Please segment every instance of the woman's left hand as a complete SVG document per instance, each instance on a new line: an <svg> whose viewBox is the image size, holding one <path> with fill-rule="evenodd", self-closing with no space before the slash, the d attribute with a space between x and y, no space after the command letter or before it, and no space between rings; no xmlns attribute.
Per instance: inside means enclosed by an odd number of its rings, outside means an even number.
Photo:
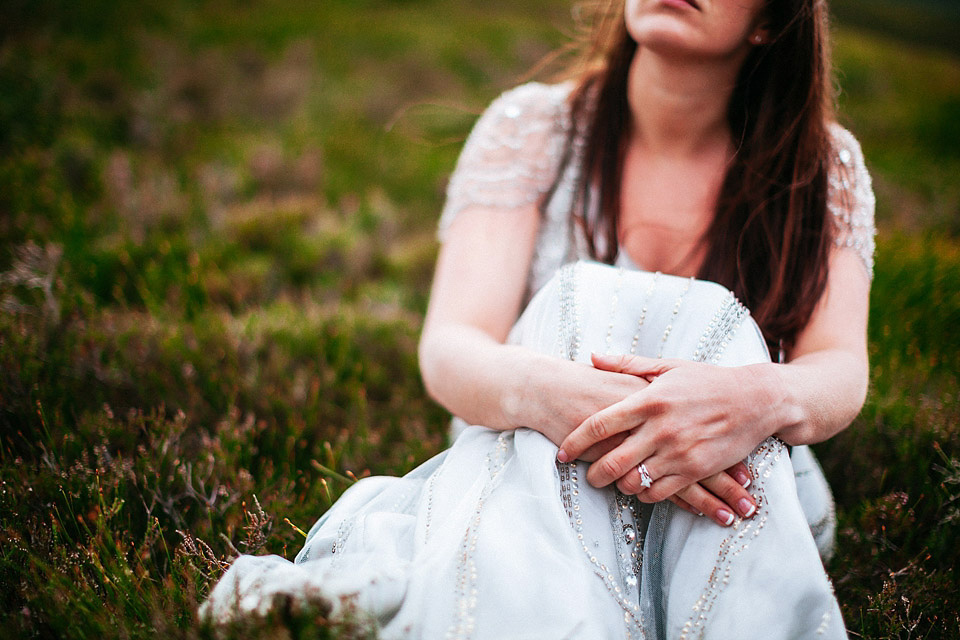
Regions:
<svg viewBox="0 0 960 640"><path fill-rule="evenodd" d="M681 493L692 485L733 467L745 458L759 443L778 429L780 404L776 383L768 378L775 372L769 364L731 368L680 360L654 359L636 356L594 356L593 365L604 370L631 374L647 379L651 384L588 418L569 434L561 445L558 457L561 461L577 459L591 446L616 434L627 434L622 443L592 464L586 477L592 486L601 487L616 482L621 491L637 495L643 502L656 502ZM638 467L642 462L652 481L651 486L644 489Z"/></svg>

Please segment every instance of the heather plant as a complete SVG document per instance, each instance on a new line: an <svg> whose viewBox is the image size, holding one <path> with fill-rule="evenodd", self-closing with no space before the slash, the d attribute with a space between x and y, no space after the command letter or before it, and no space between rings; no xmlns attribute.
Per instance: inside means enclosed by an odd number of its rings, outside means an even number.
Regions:
<svg viewBox="0 0 960 640"><path fill-rule="evenodd" d="M334 620L331 602L278 602L270 615L216 630L199 622L196 608L237 553L277 553L292 559L312 522L359 476L407 471L444 447L448 416L426 397L417 372L416 345L436 250L434 230L446 176L478 109L565 40L573 28L568 4L537 0L475 4L458 1L203 2L6 2L0 19L0 636L14 638L324 638L375 638L375 625L347 602ZM956 126L960 65L954 56L850 29L842 22L837 31L841 117L863 142L878 194L880 234L870 322L871 389L866 408L850 429L817 449L836 495L840 522L837 555L829 567L851 635L872 638L948 638L960 636L956 542L960 537L960 341L954 328L960 324L960 160Z"/></svg>

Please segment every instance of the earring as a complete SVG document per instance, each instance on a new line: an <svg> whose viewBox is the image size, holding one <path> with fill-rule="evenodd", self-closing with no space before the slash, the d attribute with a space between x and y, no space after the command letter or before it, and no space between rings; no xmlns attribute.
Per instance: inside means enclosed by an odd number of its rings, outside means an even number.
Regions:
<svg viewBox="0 0 960 640"><path fill-rule="evenodd" d="M752 42L756 45L761 45L764 43L764 39L762 34L758 33L752 36Z"/></svg>

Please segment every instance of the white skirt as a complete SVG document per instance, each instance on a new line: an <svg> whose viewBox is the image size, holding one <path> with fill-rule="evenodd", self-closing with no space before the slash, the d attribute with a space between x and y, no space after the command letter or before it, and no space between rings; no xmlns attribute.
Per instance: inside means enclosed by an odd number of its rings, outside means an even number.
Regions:
<svg viewBox="0 0 960 640"><path fill-rule="evenodd" d="M840 611L825 573L808 521L833 522L828 490L807 448L795 448L809 466L818 496L804 514L788 449L776 438L765 439L747 459L758 512L725 528L664 502L648 506L611 488L595 489L585 481L587 464L556 462L557 447L534 430L497 431L472 425L445 451L403 477L372 477L357 482L313 526L294 564L276 556L238 558L202 605L201 615L222 621L252 612L265 613L278 595L307 599L325 598L338 609L347 602L377 619L382 638L767 638L846 637ZM745 308L722 285L584 262L564 266L533 298L509 336L511 342L561 358L588 361L591 352L625 353L695 360L726 367L770 361L761 333Z"/></svg>

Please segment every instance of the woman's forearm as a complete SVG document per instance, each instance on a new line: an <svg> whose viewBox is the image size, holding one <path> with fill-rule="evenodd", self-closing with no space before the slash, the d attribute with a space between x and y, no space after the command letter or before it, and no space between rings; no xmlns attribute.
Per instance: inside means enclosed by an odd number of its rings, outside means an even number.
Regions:
<svg viewBox="0 0 960 640"><path fill-rule="evenodd" d="M600 371L588 365L566 361L534 352L524 347L501 344L480 329L459 323L430 327L424 333L419 350L421 372L429 394L452 413L471 423L498 429L509 429L525 426L539 431L556 443L591 414L618 401L647 384L645 380L626 375Z"/></svg>
<svg viewBox="0 0 960 640"><path fill-rule="evenodd" d="M785 365L770 364L751 367L762 379L759 386L758 400L767 402L776 416L773 433L791 445L812 444L826 440L843 430L852 422L862 407L866 396L868 375L866 360L846 351L837 349L806 354Z"/></svg>

